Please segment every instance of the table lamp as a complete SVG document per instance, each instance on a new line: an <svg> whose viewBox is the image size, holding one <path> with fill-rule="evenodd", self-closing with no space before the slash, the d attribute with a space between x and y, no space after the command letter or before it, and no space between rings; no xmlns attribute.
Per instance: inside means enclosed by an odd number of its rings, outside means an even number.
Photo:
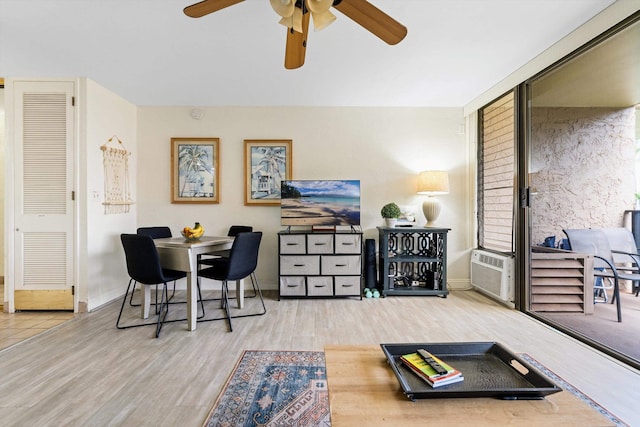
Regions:
<svg viewBox="0 0 640 427"><path fill-rule="evenodd" d="M427 221L426 226L432 226L440 214L442 206L439 200L432 196L447 194L449 193L449 185L448 172L440 170L429 170L420 173L418 179L418 189L417 193L428 196L423 203L423 212Z"/></svg>

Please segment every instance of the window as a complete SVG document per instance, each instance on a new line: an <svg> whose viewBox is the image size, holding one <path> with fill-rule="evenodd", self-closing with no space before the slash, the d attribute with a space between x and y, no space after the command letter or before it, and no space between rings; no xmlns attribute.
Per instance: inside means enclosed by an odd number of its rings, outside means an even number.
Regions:
<svg viewBox="0 0 640 427"><path fill-rule="evenodd" d="M478 243L481 248L510 253L514 252L513 236L514 220L515 154L515 97L512 91L479 110L478 219Z"/></svg>

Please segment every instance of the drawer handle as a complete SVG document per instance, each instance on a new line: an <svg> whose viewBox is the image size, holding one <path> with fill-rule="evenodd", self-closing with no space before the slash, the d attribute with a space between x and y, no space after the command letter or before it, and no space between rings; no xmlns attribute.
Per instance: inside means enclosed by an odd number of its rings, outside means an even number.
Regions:
<svg viewBox="0 0 640 427"><path fill-rule="evenodd" d="M348 242L346 243L342 243L342 245L349 246L354 245L354 243Z"/></svg>
<svg viewBox="0 0 640 427"><path fill-rule="evenodd" d="M326 245L326 243L314 243L315 246L321 246Z"/></svg>
<svg viewBox="0 0 640 427"><path fill-rule="evenodd" d="M326 287L326 285L314 285L315 288L322 288Z"/></svg>
<svg viewBox="0 0 640 427"><path fill-rule="evenodd" d="M303 267L307 264L295 264L292 266L297 267Z"/></svg>
<svg viewBox="0 0 640 427"><path fill-rule="evenodd" d="M345 267L348 265L346 264L337 264L334 266L339 267Z"/></svg>
<svg viewBox="0 0 640 427"><path fill-rule="evenodd" d="M295 288L299 286L300 285L287 285L288 288Z"/></svg>
<svg viewBox="0 0 640 427"><path fill-rule="evenodd" d="M287 246L296 246L299 244L297 243L286 243Z"/></svg>
<svg viewBox="0 0 640 427"><path fill-rule="evenodd" d="M355 286L351 284L342 284L344 285L340 285L345 288L351 287Z"/></svg>

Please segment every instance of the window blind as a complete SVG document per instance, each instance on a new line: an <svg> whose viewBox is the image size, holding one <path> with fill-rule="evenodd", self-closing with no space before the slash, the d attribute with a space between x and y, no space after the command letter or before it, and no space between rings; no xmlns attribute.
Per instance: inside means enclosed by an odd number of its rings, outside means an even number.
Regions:
<svg viewBox="0 0 640 427"><path fill-rule="evenodd" d="M484 248L504 252L513 253L514 186L515 174L515 125L514 92L511 92L480 110L480 125L478 197L478 215L479 245Z"/></svg>

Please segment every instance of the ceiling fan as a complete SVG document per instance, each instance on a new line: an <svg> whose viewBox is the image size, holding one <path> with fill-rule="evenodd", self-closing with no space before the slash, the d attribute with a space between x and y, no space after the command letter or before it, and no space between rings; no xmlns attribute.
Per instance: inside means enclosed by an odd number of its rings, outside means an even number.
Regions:
<svg viewBox="0 0 640 427"><path fill-rule="evenodd" d="M333 7L388 44L393 45L403 40L407 33L407 28L373 5L366 0L270 0L272 7L281 17L280 23L287 27L287 32L285 56L285 69L295 69L300 67L304 64L309 23L312 15L315 29L320 30L329 25L336 17L328 10ZM204 0L184 8L184 12L188 17L198 18L244 1L245 0Z"/></svg>

